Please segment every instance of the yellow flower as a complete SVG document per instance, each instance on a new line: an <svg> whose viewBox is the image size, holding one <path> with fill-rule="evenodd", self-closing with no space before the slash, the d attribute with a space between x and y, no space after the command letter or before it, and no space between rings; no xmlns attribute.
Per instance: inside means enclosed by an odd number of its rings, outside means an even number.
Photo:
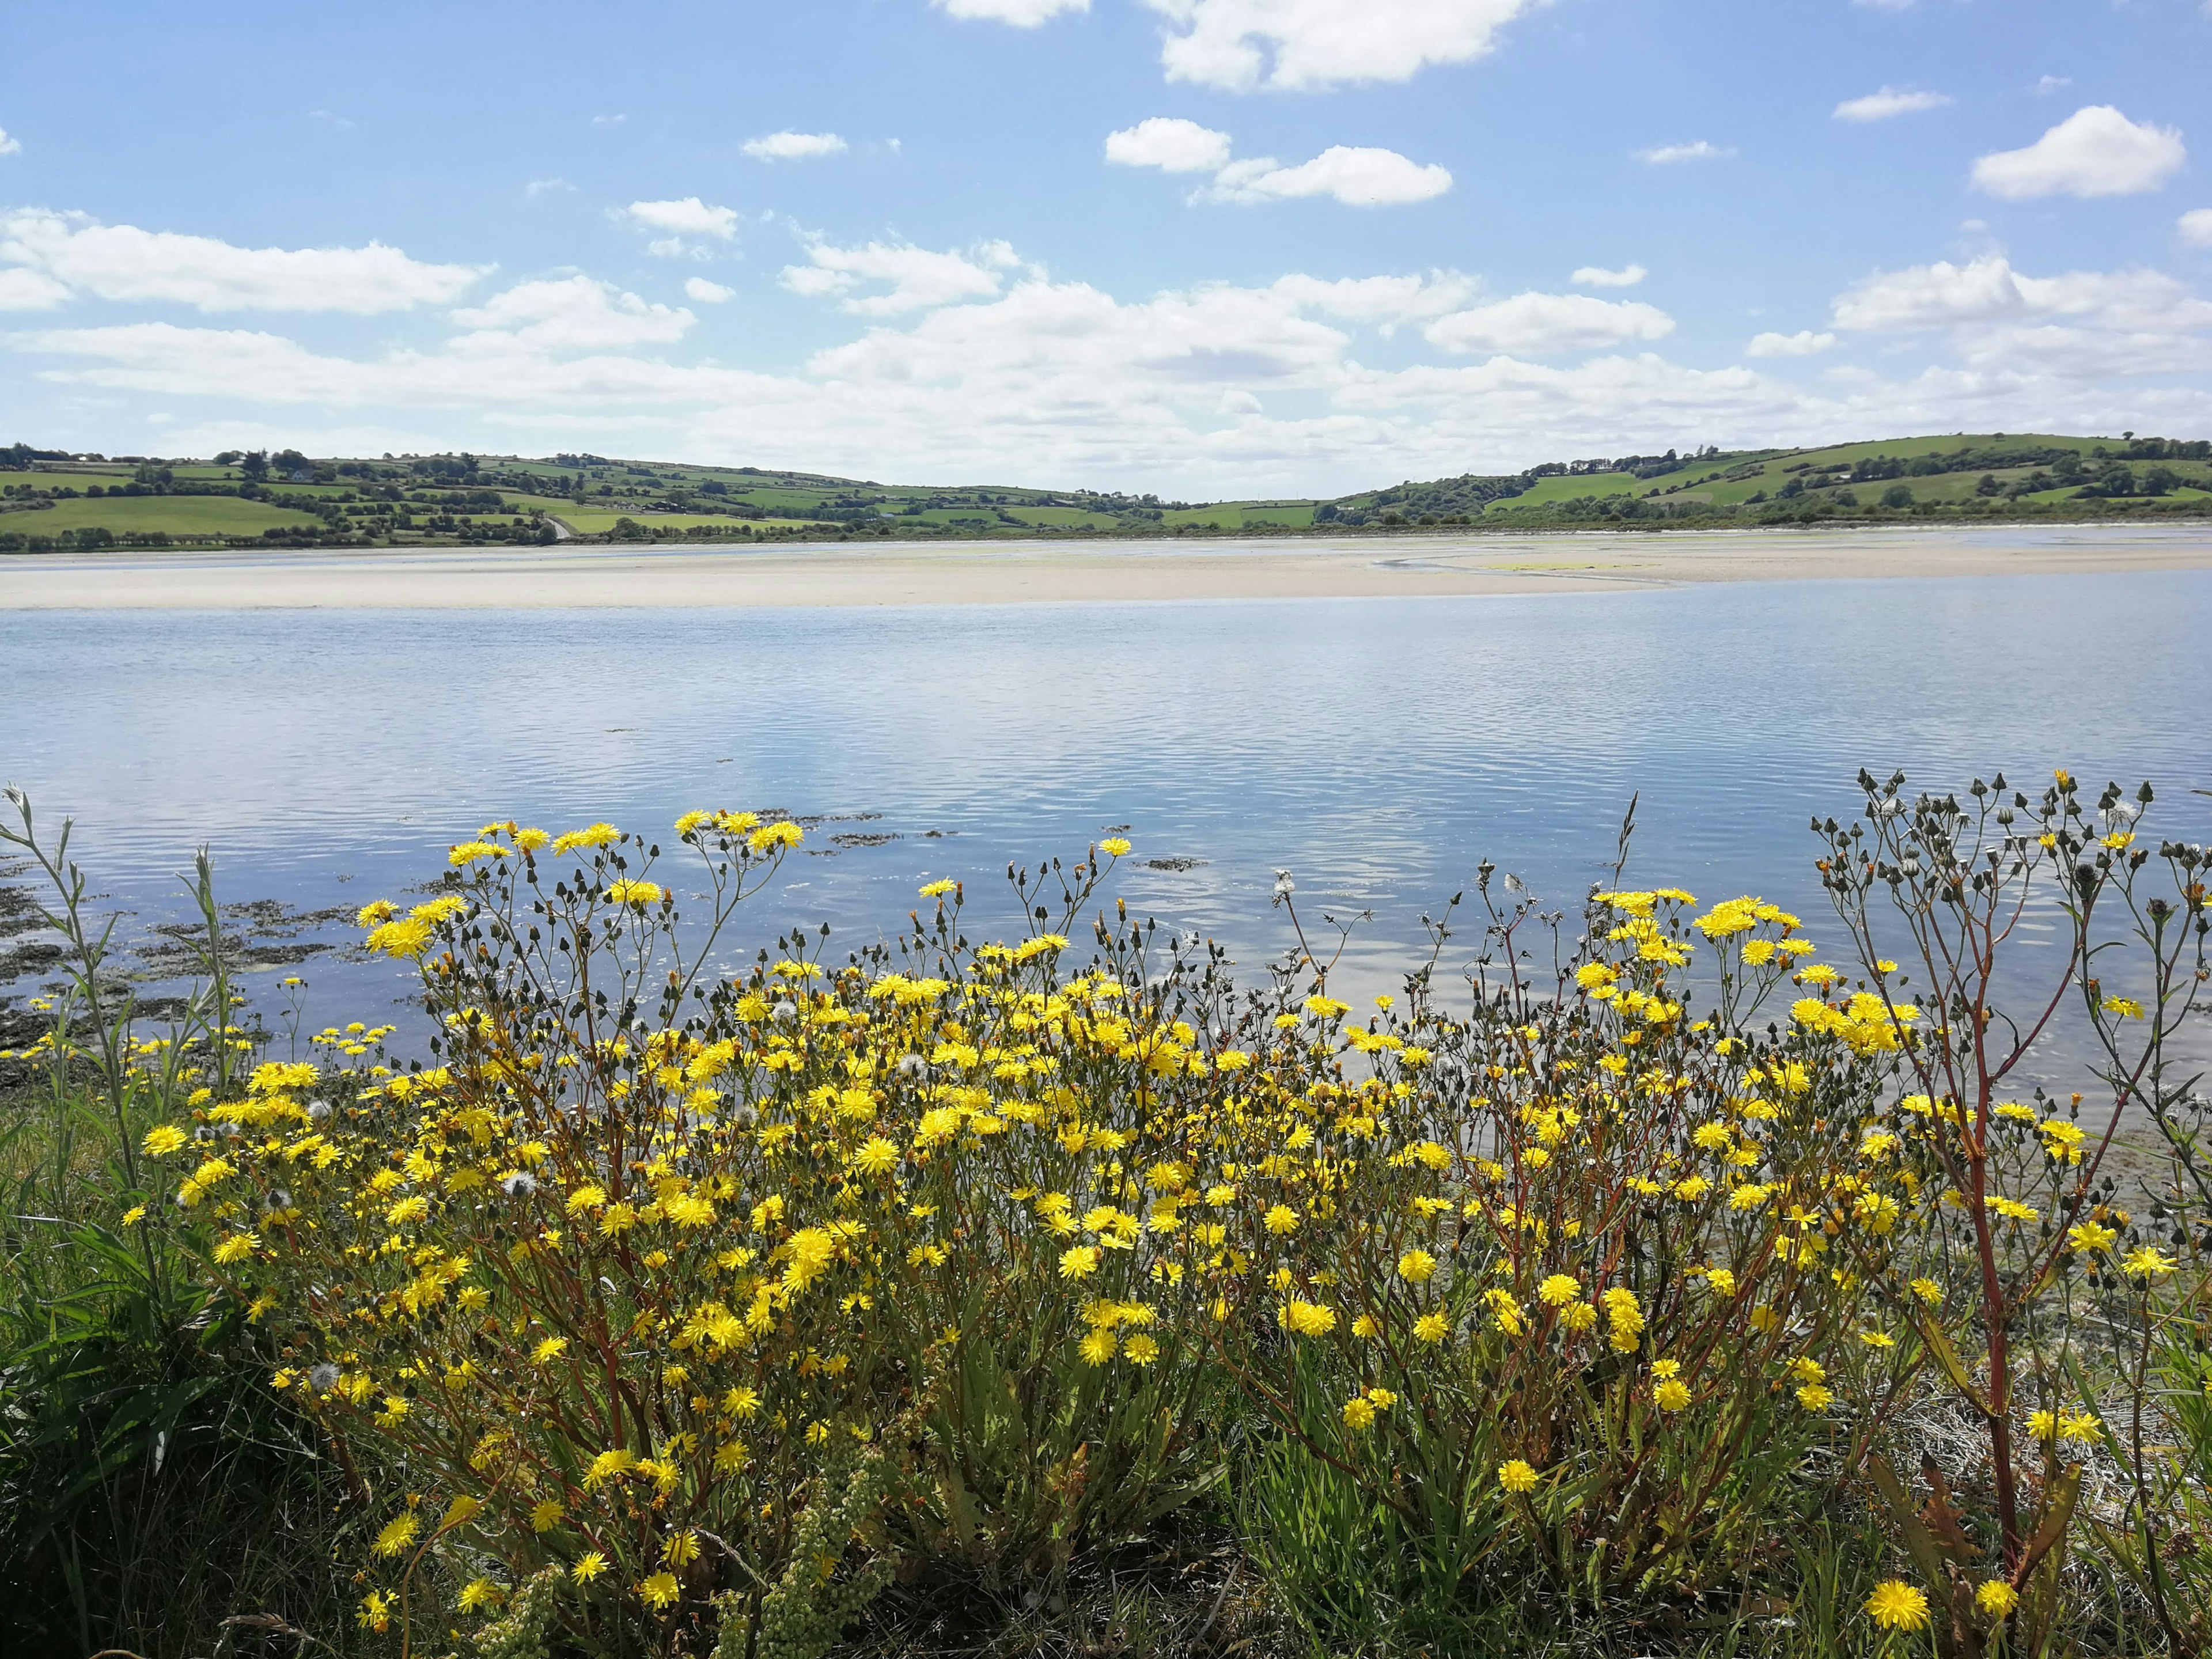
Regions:
<svg viewBox="0 0 2212 1659"><path fill-rule="evenodd" d="M1534 1489L1540 1480L1537 1473L1525 1460L1513 1459L1502 1463L1498 1469L1498 1477L1501 1485L1507 1492L1516 1494L1524 1494Z"/></svg>
<svg viewBox="0 0 2212 1659"><path fill-rule="evenodd" d="M1556 1308L1578 1299L1580 1295L1580 1285L1573 1276L1564 1273L1555 1273L1547 1277L1539 1286L1538 1296L1546 1304Z"/></svg>
<svg viewBox="0 0 2212 1659"><path fill-rule="evenodd" d="M564 833L552 840L552 850L557 857L580 848L605 847L619 839L620 833L613 825L601 822L580 830Z"/></svg>
<svg viewBox="0 0 2212 1659"><path fill-rule="evenodd" d="M1417 1285L1425 1284L1433 1278L1437 1267L1437 1260L1428 1252L1417 1247L1402 1254L1396 1265L1398 1274L1407 1282Z"/></svg>
<svg viewBox="0 0 2212 1659"><path fill-rule="evenodd" d="M1087 1276L1097 1269L1102 1259L1102 1250L1098 1246L1080 1245L1069 1248L1061 1254L1059 1260L1059 1272L1061 1278L1070 1279L1080 1279Z"/></svg>
<svg viewBox="0 0 2212 1659"><path fill-rule="evenodd" d="M1157 1341L1148 1334L1139 1333L1128 1337L1123 1346L1123 1355L1133 1364L1140 1366L1152 1364L1158 1358L1160 1351Z"/></svg>
<svg viewBox="0 0 2212 1659"><path fill-rule="evenodd" d="M747 846L757 855L798 845L805 836L802 827L787 820L755 829L748 837Z"/></svg>
<svg viewBox="0 0 2212 1659"><path fill-rule="evenodd" d="M664 1560L671 1566L684 1566L696 1559L702 1548L696 1531L687 1530L671 1535L665 1542L662 1552Z"/></svg>
<svg viewBox="0 0 2212 1659"><path fill-rule="evenodd" d="M1347 1427L1356 1431L1364 1431L1371 1427L1376 1414L1374 1406L1363 1396L1354 1396L1345 1403L1341 1410L1342 1420Z"/></svg>
<svg viewBox="0 0 2212 1659"><path fill-rule="evenodd" d="M2074 1251L2094 1254L2108 1249L2116 1240L2116 1230L2091 1219L2069 1228L2067 1237L2069 1248Z"/></svg>
<svg viewBox="0 0 2212 1659"><path fill-rule="evenodd" d="M1917 1631L1928 1625L1929 1604L1924 1593L1899 1579L1888 1579L1879 1584L1865 1603L1865 1610L1879 1626L1887 1630Z"/></svg>
<svg viewBox="0 0 2212 1659"><path fill-rule="evenodd" d="M1103 1365L1113 1358L1119 1346L1119 1340L1112 1328L1102 1326L1091 1329L1079 1346L1079 1352L1086 1364L1094 1366Z"/></svg>
<svg viewBox="0 0 2212 1659"><path fill-rule="evenodd" d="M1417 1340L1424 1344L1432 1346L1442 1344L1448 1334L1448 1325L1443 1316L1431 1312L1417 1320L1413 1328L1413 1334Z"/></svg>
<svg viewBox="0 0 2212 1659"><path fill-rule="evenodd" d="M2001 1579L1986 1579L1977 1589L1975 1598L1978 1607L1986 1615L1995 1620L2002 1620L2009 1614L2017 1605L2019 1599L2016 1590L2008 1583Z"/></svg>
<svg viewBox="0 0 2212 1659"><path fill-rule="evenodd" d="M571 1576L574 1581L580 1584L588 1583L603 1574L608 1566L606 1558L599 1551L591 1551L579 1558L572 1566Z"/></svg>
<svg viewBox="0 0 2212 1659"><path fill-rule="evenodd" d="M556 1336L550 1336L540 1341L532 1352L532 1364L542 1367L548 1364L560 1357L568 1346L567 1339Z"/></svg>
<svg viewBox="0 0 2212 1659"><path fill-rule="evenodd" d="M162 1124L155 1127L147 1133L143 1143L143 1149L148 1154L157 1158L166 1156L186 1145L189 1138L185 1132L174 1125Z"/></svg>
<svg viewBox="0 0 2212 1659"><path fill-rule="evenodd" d="M529 1516L533 1531L543 1533L560 1524L565 1515L563 1506L557 1499L547 1498L539 1501L532 1507Z"/></svg>
<svg viewBox="0 0 2212 1659"><path fill-rule="evenodd" d="M249 1258L259 1243L258 1237L249 1230L231 1233L216 1245L213 1252L214 1259L219 1263L228 1264Z"/></svg>
<svg viewBox="0 0 2212 1659"><path fill-rule="evenodd" d="M1672 1413L1686 1407L1690 1402L1692 1396L1688 1387L1677 1377L1669 1377L1659 1382L1654 1392L1654 1402L1663 1411Z"/></svg>
<svg viewBox="0 0 2212 1659"><path fill-rule="evenodd" d="M946 878L928 883L919 889L920 896L925 897L938 897L955 891L960 884L956 880Z"/></svg>
<svg viewBox="0 0 2212 1659"><path fill-rule="evenodd" d="M375 927L390 920L397 912L397 907L389 900L379 900L362 908L356 915L356 926L365 931Z"/></svg>
<svg viewBox="0 0 2212 1659"><path fill-rule="evenodd" d="M641 910L662 900L664 894L659 885L651 881L635 879L622 879L611 884L607 890L609 902Z"/></svg>
<svg viewBox="0 0 2212 1659"><path fill-rule="evenodd" d="M453 867L459 868L485 859L502 858L507 855L505 849L494 843L479 841L455 845L450 848L448 863Z"/></svg>
<svg viewBox="0 0 2212 1659"><path fill-rule="evenodd" d="M459 1593L459 1604L461 1612L471 1612L495 1604L502 1598L501 1589L488 1579L479 1577L470 1582Z"/></svg>
<svg viewBox="0 0 2212 1659"><path fill-rule="evenodd" d="M636 1467L638 1462L635 1454L625 1449L614 1449L598 1454L586 1471L583 1484L586 1490L592 1490L609 1480L621 1477Z"/></svg>
<svg viewBox="0 0 2212 1659"><path fill-rule="evenodd" d="M1131 849L1131 842L1125 838L1118 836L1110 836L1098 843L1099 850L1111 857L1117 858L1127 855Z"/></svg>
<svg viewBox="0 0 2212 1659"><path fill-rule="evenodd" d="M1923 1277L1911 1279L1908 1287L1923 1303L1931 1307L1937 1305L1943 1300L1943 1291L1936 1281Z"/></svg>
<svg viewBox="0 0 2212 1659"><path fill-rule="evenodd" d="M136 1224L144 1218L147 1211L143 1206L136 1206L126 1211L120 1219L120 1225L128 1226Z"/></svg>
<svg viewBox="0 0 2212 1659"><path fill-rule="evenodd" d="M1268 1210L1263 1218L1263 1224L1268 1232L1278 1237L1285 1236L1296 1231L1299 1224L1299 1218L1296 1212L1285 1205L1276 1204Z"/></svg>
<svg viewBox="0 0 2212 1659"><path fill-rule="evenodd" d="M2148 1280L2173 1272L2178 1265L2174 1260L2164 1255L2153 1246L2144 1245L2129 1254L2121 1262L2125 1273Z"/></svg>
<svg viewBox="0 0 2212 1659"><path fill-rule="evenodd" d="M1329 1306L1294 1299L1279 1314L1279 1322L1297 1335L1313 1337L1326 1336L1335 1328L1338 1316Z"/></svg>
<svg viewBox="0 0 2212 1659"><path fill-rule="evenodd" d="M374 1551L380 1557L389 1558L397 1556L414 1540L419 1530L417 1517L411 1512L398 1516L384 1527L374 1541Z"/></svg>

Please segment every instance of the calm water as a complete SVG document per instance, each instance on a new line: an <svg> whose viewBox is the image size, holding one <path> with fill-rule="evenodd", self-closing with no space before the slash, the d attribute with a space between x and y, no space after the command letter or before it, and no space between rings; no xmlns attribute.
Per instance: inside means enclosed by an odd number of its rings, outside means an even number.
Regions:
<svg viewBox="0 0 2212 1659"><path fill-rule="evenodd" d="M1808 817L1852 808L1860 765L1949 787L1997 769L2039 781L2051 765L2162 787L2154 831L2212 839L2212 573L1895 582L1841 581L1441 599L759 611L51 613L0 617L1 775L28 789L46 817L76 817L82 857L104 892L144 923L170 915L194 845L210 844L225 893L311 910L398 892L437 873L447 846L495 817L568 828L599 817L656 830L690 805L775 806L796 814L882 816L821 825L745 933L750 947L789 921L830 921L848 945L902 918L921 881L955 874L1002 925L1004 866L1080 850L1111 826L1127 825L1136 858L1198 861L1188 870L1133 868L1119 884L1133 909L1223 938L1251 965L1286 942L1267 899L1277 867L1290 867L1312 907L1376 912L1353 957L1365 989L1485 856L1571 907L1609 860L1622 809L1640 793L1634 872L1711 896L1755 891L1797 907L1825 942ZM307 963L315 1019L381 1015L401 988L389 969L331 952ZM896 836L880 845L833 844L835 836Z"/></svg>

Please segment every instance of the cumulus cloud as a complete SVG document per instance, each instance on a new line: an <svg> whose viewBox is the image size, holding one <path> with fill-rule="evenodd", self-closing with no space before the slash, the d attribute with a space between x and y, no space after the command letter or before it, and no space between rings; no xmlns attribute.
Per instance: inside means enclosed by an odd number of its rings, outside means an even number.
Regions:
<svg viewBox="0 0 2212 1659"><path fill-rule="evenodd" d="M738 216L733 209L704 204L697 195L673 200L635 201L621 212L639 227L672 233L679 237L688 235L706 236L726 241L735 240Z"/></svg>
<svg viewBox="0 0 2212 1659"><path fill-rule="evenodd" d="M834 133L804 133L787 130L748 140L740 147L744 155L760 160L797 160L818 158L842 153L848 147L845 139Z"/></svg>
<svg viewBox="0 0 2212 1659"><path fill-rule="evenodd" d="M472 332L455 343L458 347L518 344L547 353L670 343L681 337L696 321L690 311L655 304L580 274L568 277L523 283L493 297L483 307L453 311L453 322Z"/></svg>
<svg viewBox="0 0 2212 1659"><path fill-rule="evenodd" d="M73 292L110 301L179 302L204 311L268 310L372 314L452 301L489 268L419 263L399 250L373 242L361 248L307 249L245 248L210 238L100 224L82 215L23 209L0 216L0 265L15 265Z"/></svg>
<svg viewBox="0 0 2212 1659"><path fill-rule="evenodd" d="M1755 335L1747 347L1747 355L1755 358L1813 356L1825 351L1835 345L1837 337L1832 333L1807 330L1787 335L1774 331L1765 331Z"/></svg>
<svg viewBox="0 0 2212 1659"><path fill-rule="evenodd" d="M1424 337L1432 343L1455 352L1523 353L1538 356L1612 348L1629 341L1661 339L1676 325L1666 313L1644 302L1601 301L1588 295L1528 292L1440 317L1424 330Z"/></svg>
<svg viewBox="0 0 2212 1659"><path fill-rule="evenodd" d="M1105 159L1119 165L1156 167L1169 173L1212 172L1213 182L1193 194L1189 201L1255 204L1299 198L1328 196L1347 205L1368 207L1410 204L1431 199L1450 190L1453 175L1443 166L1418 164L1392 149L1334 145L1306 162L1288 166L1270 156L1233 160L1231 136L1179 118L1153 118L1107 136Z"/></svg>
<svg viewBox="0 0 2212 1659"><path fill-rule="evenodd" d="M1881 333L1948 330L1953 347L1968 365L2088 380L2117 374L2166 374L2212 368L2212 304L2195 296L2182 283L2156 270L2077 271L2040 278L2017 271L2001 256L1991 255L1960 266L1943 262L1872 276L1838 296L1832 310L1838 328Z"/></svg>
<svg viewBox="0 0 2212 1659"><path fill-rule="evenodd" d="M1303 164L1285 167L1269 156L1231 162L1217 174L1214 183L1201 193L1206 199L1244 204L1327 195L1346 205L1366 207L1406 204L1431 199L1450 190L1453 175L1442 165L1419 165L1388 149L1338 145Z"/></svg>
<svg viewBox="0 0 2212 1659"><path fill-rule="evenodd" d="M1168 79L1237 91L1316 89L1348 83L1405 81L1428 65L1468 62L1493 50L1498 31L1541 0L1145 0L1168 21L1162 56Z"/></svg>
<svg viewBox="0 0 2212 1659"><path fill-rule="evenodd" d="M1021 264L1011 245L1002 240L982 243L965 252L931 251L908 244L872 242L861 247L842 247L817 240L807 246L808 264L785 267L781 280L787 289L805 296L838 296L845 310L859 315L884 317L999 294L1007 272ZM855 290L872 283L889 285L884 292L860 294Z"/></svg>
<svg viewBox="0 0 2212 1659"><path fill-rule="evenodd" d="M686 295L696 302L715 304L726 302L735 296L737 289L695 276L685 282L684 289Z"/></svg>
<svg viewBox="0 0 2212 1659"><path fill-rule="evenodd" d="M15 267L0 269L0 312L45 310L57 307L72 296L70 289L41 271Z"/></svg>
<svg viewBox="0 0 2212 1659"><path fill-rule="evenodd" d="M21 153L21 146L20 142L13 137L3 129L0 129L0 157Z"/></svg>
<svg viewBox="0 0 2212 1659"><path fill-rule="evenodd" d="M1570 280L1574 285L1609 288L1632 287L1640 283L1648 274L1646 268L1638 264L1632 264L1618 270L1591 266L1580 267L1572 272Z"/></svg>
<svg viewBox="0 0 2212 1659"><path fill-rule="evenodd" d="M1689 143L1651 147L1634 152L1635 158L1649 165L1663 166L1733 157L1736 152L1731 148L1720 147L1703 139Z"/></svg>
<svg viewBox="0 0 2212 1659"><path fill-rule="evenodd" d="M2212 208L2191 210L2181 215L2176 226L2183 240L2194 246L2212 247Z"/></svg>
<svg viewBox="0 0 2212 1659"><path fill-rule="evenodd" d="M2085 106L2026 148L1983 155L1973 164L1972 182L1984 192L2007 199L2030 199L2063 194L2087 198L2145 193L2160 188L2185 162L2186 152L2179 130L2132 122L2113 106Z"/></svg>
<svg viewBox="0 0 2212 1659"><path fill-rule="evenodd" d="M1155 117L1109 134L1104 145L1107 161L1124 166L1156 167L1169 173L1218 172L1230 163L1232 146L1230 136L1184 118Z"/></svg>
<svg viewBox="0 0 2212 1659"><path fill-rule="evenodd" d="M1064 13L1087 11L1090 0L932 0L932 3L955 19L994 21L1020 27L1035 27Z"/></svg>
<svg viewBox="0 0 2212 1659"><path fill-rule="evenodd" d="M1956 101L1949 95L1939 92L1884 87L1875 92L1838 103L1832 112L1833 118L1856 123L1870 123L1947 106Z"/></svg>

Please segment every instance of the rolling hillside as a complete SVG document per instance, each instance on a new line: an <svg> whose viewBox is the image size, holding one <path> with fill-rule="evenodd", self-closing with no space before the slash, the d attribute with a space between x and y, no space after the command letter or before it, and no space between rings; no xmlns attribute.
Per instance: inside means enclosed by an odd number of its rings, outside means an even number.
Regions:
<svg viewBox="0 0 2212 1659"><path fill-rule="evenodd" d="M1468 474L1340 496L1193 503L1128 494L1000 486L898 485L798 472L616 459L584 453L531 459L449 454L349 459L231 453L205 461L70 454L20 445L0 449L0 553L118 547L361 546L548 544L560 540L751 543L800 538L1213 535L1473 528L1653 527L1942 519L2173 517L2212 514L2212 443L2154 438L1993 434L1891 439L1810 449L1694 452L1553 463L1514 475Z"/></svg>

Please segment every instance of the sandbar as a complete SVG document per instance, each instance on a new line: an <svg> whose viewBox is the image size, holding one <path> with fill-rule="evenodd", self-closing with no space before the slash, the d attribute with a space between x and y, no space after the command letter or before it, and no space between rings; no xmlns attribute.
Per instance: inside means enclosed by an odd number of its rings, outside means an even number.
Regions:
<svg viewBox="0 0 2212 1659"><path fill-rule="evenodd" d="M705 608L1165 602L1602 592L1710 582L2140 572L2212 568L2212 526L2066 526L1654 533L1402 534L1388 537L1107 542L828 543L749 550L719 546L556 546L549 548L204 552L143 550L0 556L0 610Z"/></svg>

